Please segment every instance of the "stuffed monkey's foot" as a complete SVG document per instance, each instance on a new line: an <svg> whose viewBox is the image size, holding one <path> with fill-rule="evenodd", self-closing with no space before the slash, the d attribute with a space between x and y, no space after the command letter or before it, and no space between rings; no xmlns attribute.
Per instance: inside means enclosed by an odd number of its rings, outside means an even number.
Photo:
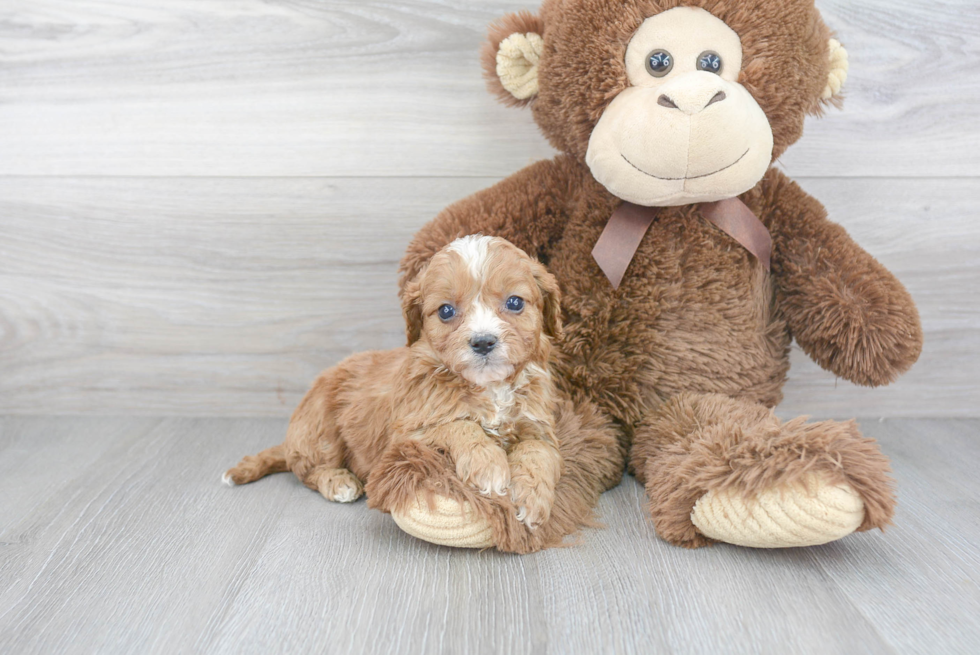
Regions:
<svg viewBox="0 0 980 655"><path fill-rule="evenodd" d="M661 537L676 545L699 548L716 540L751 547L782 547L814 545L836 540L853 532L881 528L890 523L895 503L887 460L873 440L862 437L855 422L826 421L807 423L802 417L783 423L764 406L716 394L683 393L670 399L649 415L636 433L629 468L645 486L656 530Z"/></svg>
<svg viewBox="0 0 980 655"><path fill-rule="evenodd" d="M446 452L416 440L405 440L394 445L385 453L369 478L366 488L369 506L390 513L398 526L406 533L423 540L442 545L470 548L486 548L494 545L494 535L491 525L490 499L479 495L473 487L463 482L457 477L454 464Z"/></svg>
<svg viewBox="0 0 980 655"><path fill-rule="evenodd" d="M421 493L412 504L402 510L391 511L391 515L397 525L406 533L422 540L441 545L463 548L488 548L494 545L494 537L490 522L476 513L468 502L460 502L443 496L433 495L431 508Z"/></svg>
<svg viewBox="0 0 980 655"><path fill-rule="evenodd" d="M576 406L566 400L559 405L556 434L565 470L554 490L554 502L549 519L533 531L517 519L517 508L508 495L488 497L480 495L473 487L459 480L453 463L447 455L416 440L403 441L387 451L370 475L366 488L369 506L390 513L403 531L424 540L458 547L479 548L495 547L504 552L527 553L562 544L564 539L586 525L594 525L592 510L602 492L618 483L623 469L623 450L618 442L615 426L590 403L582 401Z"/></svg>
<svg viewBox="0 0 980 655"><path fill-rule="evenodd" d="M845 482L835 483L818 475L811 474L798 481L781 488L766 489L753 498L745 498L737 489L713 490L702 496L695 504L690 520L700 532L710 539L747 547L774 548L820 545L842 538L858 529L865 519L864 501L851 485Z"/></svg>

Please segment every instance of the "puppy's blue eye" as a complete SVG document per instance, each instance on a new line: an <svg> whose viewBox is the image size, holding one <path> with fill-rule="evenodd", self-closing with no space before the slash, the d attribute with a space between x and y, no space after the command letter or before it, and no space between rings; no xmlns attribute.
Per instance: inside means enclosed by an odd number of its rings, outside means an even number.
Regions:
<svg viewBox="0 0 980 655"><path fill-rule="evenodd" d="M521 311L524 307L524 300L517 296L512 296L507 299L505 306L509 311L517 312Z"/></svg>
<svg viewBox="0 0 980 655"><path fill-rule="evenodd" d="M438 310L438 314L440 319L444 321L448 321L455 316L456 312L455 308L451 305L447 304L443 304Z"/></svg>

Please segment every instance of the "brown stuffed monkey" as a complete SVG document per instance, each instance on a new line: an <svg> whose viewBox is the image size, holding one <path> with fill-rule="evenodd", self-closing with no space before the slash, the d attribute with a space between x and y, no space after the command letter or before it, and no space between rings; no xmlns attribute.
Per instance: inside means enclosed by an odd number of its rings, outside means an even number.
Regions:
<svg viewBox="0 0 980 655"><path fill-rule="evenodd" d="M893 515L894 499L886 458L853 422L778 420L770 409L781 400L791 338L823 368L861 385L886 385L911 366L921 350L922 332L914 303L900 282L827 217L825 209L772 164L802 133L805 118L838 101L847 68L846 54L809 0L546 0L537 16L524 12L507 16L493 26L483 60L490 86L508 105L529 106L545 137L561 152L447 208L415 236L402 263L403 287L437 249L465 234L503 236L545 263L561 284L564 328L552 374L570 399L558 424L565 469L550 522L532 531L518 522L509 499L474 496L423 453L409 452L388 463L367 486L372 505L391 512L404 530L434 542L528 552L556 543L587 522L600 493L618 482L624 466L645 486L657 534L672 544L694 548L718 540L757 548L823 544L856 531L884 527Z"/></svg>

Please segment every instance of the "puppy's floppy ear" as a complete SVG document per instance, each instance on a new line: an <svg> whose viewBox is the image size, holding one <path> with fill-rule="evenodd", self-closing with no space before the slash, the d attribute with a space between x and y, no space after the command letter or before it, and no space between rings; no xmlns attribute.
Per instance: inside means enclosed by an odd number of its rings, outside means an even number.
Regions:
<svg viewBox="0 0 980 655"><path fill-rule="evenodd" d="M407 346L410 346L420 339L423 324L421 280L425 271L424 267L415 278L407 283L402 292L402 310L406 325Z"/></svg>
<svg viewBox="0 0 980 655"><path fill-rule="evenodd" d="M490 27L487 41L480 56L489 89L507 105L520 106L528 104L538 92L538 62L544 49L544 25L541 19L527 11L505 15Z"/></svg>
<svg viewBox="0 0 980 655"><path fill-rule="evenodd" d="M560 289L555 277L539 262L532 261L533 275L543 297L544 330L547 335L555 339L560 339L562 335L561 308L560 303Z"/></svg>

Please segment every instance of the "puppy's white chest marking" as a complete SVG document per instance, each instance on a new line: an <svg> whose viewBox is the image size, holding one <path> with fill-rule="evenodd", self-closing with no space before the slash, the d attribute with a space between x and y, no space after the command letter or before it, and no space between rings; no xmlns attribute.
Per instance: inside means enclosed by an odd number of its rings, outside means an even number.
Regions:
<svg viewBox="0 0 980 655"><path fill-rule="evenodd" d="M490 402L490 410L483 424L484 429L496 432L507 419L513 419L512 415L515 406L516 398L514 386L506 384L497 384L487 386L485 394Z"/></svg>

